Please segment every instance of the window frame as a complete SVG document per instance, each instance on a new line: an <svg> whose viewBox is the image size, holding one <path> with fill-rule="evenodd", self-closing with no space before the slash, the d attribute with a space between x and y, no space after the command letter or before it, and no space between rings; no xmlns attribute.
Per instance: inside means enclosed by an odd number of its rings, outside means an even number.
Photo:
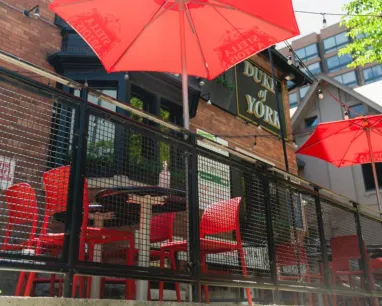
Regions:
<svg viewBox="0 0 382 306"><path fill-rule="evenodd" d="M346 54L339 56L337 53L336 55L326 58L326 63L328 70L329 73L331 73L342 70L347 68L347 65L351 63L353 60L351 56L352 55ZM330 67L329 64L329 60L333 59L336 58L337 58L339 64L335 66ZM348 62L341 62L341 58L345 58L343 57L348 56L350 57L350 61Z"/></svg>
<svg viewBox="0 0 382 306"><path fill-rule="evenodd" d="M368 164L362 164L361 166L363 179L364 183L365 192L376 191L375 185L374 182L374 178L371 163L366 163ZM380 190L382 187L382 162L377 162L375 163L378 181L379 187Z"/></svg>
<svg viewBox="0 0 382 306"><path fill-rule="evenodd" d="M347 72L346 72L333 77L333 79L334 79L344 85L351 87L359 85L359 82L357 74L355 70ZM343 80L344 75L348 75L349 74L354 74L355 77L355 81L353 82L348 83L344 83ZM336 78L342 77L340 78L342 79L341 81Z"/></svg>
<svg viewBox="0 0 382 306"><path fill-rule="evenodd" d="M303 100L310 88L310 85L305 86L301 87L299 89L299 95L301 100ZM303 89L306 90L304 95L301 94L301 90Z"/></svg>
<svg viewBox="0 0 382 306"><path fill-rule="evenodd" d="M345 46L350 43L350 41L349 36L346 35L347 31L346 31L339 33L327 38L322 41L325 53L325 54L328 53L335 51L335 50L339 50ZM344 43L338 43L337 41L337 37L344 34L347 39L348 40ZM332 47L328 48L325 46L325 42L329 41L330 39L334 39L335 45Z"/></svg>
<svg viewBox="0 0 382 306"><path fill-rule="evenodd" d="M288 100L290 109L297 107L298 105L299 100L298 99L297 92L293 93L292 93L288 95ZM296 102L291 103L290 99L290 95L291 96L294 95L296 96Z"/></svg>
<svg viewBox="0 0 382 306"><path fill-rule="evenodd" d="M320 56L319 55L318 47L317 43L313 43L313 44L308 45L297 50L295 52L302 61L307 61ZM315 52L317 53L307 55L307 48L311 47L314 46L315 46ZM301 56L297 53L300 52L302 52L300 51L304 51L305 56Z"/></svg>
<svg viewBox="0 0 382 306"><path fill-rule="evenodd" d="M378 64L371 67L365 68L362 72L365 84L369 84L382 80L382 64ZM374 69L378 67L380 67L381 71L381 74L376 76L375 77ZM365 72L368 72L366 71L371 71L373 76L372 77L367 79L365 76Z"/></svg>
<svg viewBox="0 0 382 306"><path fill-rule="evenodd" d="M304 123L305 129L314 129L319 124L319 120L317 115L309 117L305 119L304 118ZM312 123L315 123L313 122L317 121L316 124L312 125L308 125L307 122L313 119Z"/></svg>

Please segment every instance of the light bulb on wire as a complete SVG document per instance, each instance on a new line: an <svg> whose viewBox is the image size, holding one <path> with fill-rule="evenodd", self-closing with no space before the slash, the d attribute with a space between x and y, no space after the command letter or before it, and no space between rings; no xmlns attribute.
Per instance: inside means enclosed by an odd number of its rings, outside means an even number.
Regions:
<svg viewBox="0 0 382 306"><path fill-rule="evenodd" d="M288 61L288 65L292 65L293 61L292 62L292 58L290 54L287 58L288 59L287 63Z"/></svg>
<svg viewBox="0 0 382 306"><path fill-rule="evenodd" d="M349 115L347 110L345 110L344 113L344 120L349 120Z"/></svg>
<svg viewBox="0 0 382 306"><path fill-rule="evenodd" d="M321 89L318 89L318 96L320 100L321 98L321 101L324 97L323 93Z"/></svg>
<svg viewBox="0 0 382 306"><path fill-rule="evenodd" d="M323 28L325 29L327 26L327 21L325 17L325 14L322 14L323 18Z"/></svg>

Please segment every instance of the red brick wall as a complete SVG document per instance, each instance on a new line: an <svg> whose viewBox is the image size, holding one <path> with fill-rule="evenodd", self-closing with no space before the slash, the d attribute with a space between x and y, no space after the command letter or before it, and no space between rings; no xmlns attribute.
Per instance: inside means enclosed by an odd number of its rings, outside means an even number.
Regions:
<svg viewBox="0 0 382 306"><path fill-rule="evenodd" d="M47 55L59 51L61 46L61 40L60 29L54 25L54 13L48 10L48 5L52 0L3 0L14 8L0 3L0 49L35 64L51 70L53 69L46 60ZM37 19L33 17L28 18L21 12L26 9L30 9L38 4L40 8L41 19ZM13 66L7 66L13 70L21 70ZM4 67L4 63L0 61L0 64Z"/></svg>
<svg viewBox="0 0 382 306"><path fill-rule="evenodd" d="M194 131L198 128L216 135L243 135L247 134L270 135L270 133L264 130L259 130L254 124L246 124L244 120L216 107L212 105L208 105L205 101L200 100L196 117L191 120L191 127ZM254 136L247 138L233 138L227 139L231 148L240 147L240 148L267 160L273 163L278 167L285 170L285 165L281 141L276 138L257 138L257 144L254 148ZM287 144L287 150L290 172L297 174L297 168L295 150L293 147L291 120L289 116L289 110L288 95L285 81L283 81L282 95L286 117L286 127L288 136L290 140ZM270 65L268 60L259 56L255 56L251 59L265 70L270 72ZM277 74L278 78L281 80L281 75Z"/></svg>

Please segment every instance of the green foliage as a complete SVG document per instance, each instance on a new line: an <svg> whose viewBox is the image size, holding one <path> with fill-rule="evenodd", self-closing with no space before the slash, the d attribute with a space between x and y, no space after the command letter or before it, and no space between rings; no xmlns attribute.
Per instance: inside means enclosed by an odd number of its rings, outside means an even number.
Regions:
<svg viewBox="0 0 382 306"><path fill-rule="evenodd" d="M216 82L226 88L230 90L231 92L235 87L233 83L226 79L226 78L225 74L223 74L218 77L217 76Z"/></svg>
<svg viewBox="0 0 382 306"><path fill-rule="evenodd" d="M88 142L87 153L87 165L90 167L95 167L100 164L104 166L112 166L114 162L114 141L112 140L99 140L101 141L92 142Z"/></svg>
<svg viewBox="0 0 382 306"><path fill-rule="evenodd" d="M352 42L338 52L340 55L347 54L351 54L354 61L347 66L351 67L362 66L369 63L376 62L382 63L382 0L353 0L344 6L345 13L351 15L373 15L379 17L349 16L343 17L341 24L345 25L349 30L348 35L352 38Z"/></svg>

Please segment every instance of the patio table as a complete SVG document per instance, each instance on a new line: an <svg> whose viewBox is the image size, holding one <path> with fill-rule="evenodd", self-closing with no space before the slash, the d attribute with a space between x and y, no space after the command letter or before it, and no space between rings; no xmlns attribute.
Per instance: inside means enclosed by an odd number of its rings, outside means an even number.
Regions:
<svg viewBox="0 0 382 306"><path fill-rule="evenodd" d="M149 267L150 261L150 228L152 213L177 212L186 211L186 205L185 192L174 189L158 187L120 187L103 190L96 195L96 201L106 209L116 209L129 211L128 205L136 204L140 205L140 226L138 244L139 255L138 256L138 263L140 267ZM139 280L137 283L137 300L147 300L148 286L148 281Z"/></svg>

